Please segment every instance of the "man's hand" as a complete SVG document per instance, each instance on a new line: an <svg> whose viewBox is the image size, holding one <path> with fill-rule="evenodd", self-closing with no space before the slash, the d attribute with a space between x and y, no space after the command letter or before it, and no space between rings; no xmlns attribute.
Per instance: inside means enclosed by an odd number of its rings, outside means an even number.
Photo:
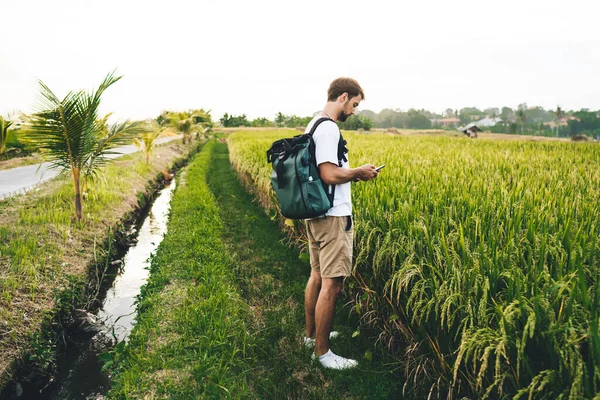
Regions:
<svg viewBox="0 0 600 400"><path fill-rule="evenodd" d="M358 180L367 181L374 179L378 176L379 172L376 170L376 166L371 164L366 164L358 168L356 168L357 172L357 178Z"/></svg>
<svg viewBox="0 0 600 400"><path fill-rule="evenodd" d="M347 183L347 182L360 180L367 181L374 179L379 174L374 165L368 164L361 167L349 169L339 167L332 163L326 162L319 165L320 176L323 182L328 185L333 185Z"/></svg>

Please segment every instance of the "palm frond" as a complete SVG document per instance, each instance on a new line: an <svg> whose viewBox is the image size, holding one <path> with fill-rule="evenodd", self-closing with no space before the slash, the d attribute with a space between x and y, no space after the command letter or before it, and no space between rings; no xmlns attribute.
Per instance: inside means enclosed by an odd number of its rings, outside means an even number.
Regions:
<svg viewBox="0 0 600 400"><path fill-rule="evenodd" d="M37 101L37 112L27 119L27 127L23 136L23 140L27 148L34 149L51 155L51 163L53 167L66 168L80 164L77 154L80 146L81 138L78 132L81 126L81 119L78 114L80 107L81 92L69 92L64 100L60 101L44 83L40 81L40 90Z"/></svg>
<svg viewBox="0 0 600 400"><path fill-rule="evenodd" d="M97 175L96 171L106 164L108 155L121 154L118 152L110 150L122 145L129 144L142 133L148 132L148 125L143 121L136 121L132 122L127 119L125 122L112 124L108 129L108 134L104 137L97 140L93 151L86 162L85 176L92 179Z"/></svg>

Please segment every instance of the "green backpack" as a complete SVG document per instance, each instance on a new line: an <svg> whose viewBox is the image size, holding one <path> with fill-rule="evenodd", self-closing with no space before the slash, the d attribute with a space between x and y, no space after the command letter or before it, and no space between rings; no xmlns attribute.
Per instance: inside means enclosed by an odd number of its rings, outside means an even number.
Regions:
<svg viewBox="0 0 600 400"><path fill-rule="evenodd" d="M272 164L273 170L271 177L271 183L279 203L281 212L288 219L301 219L312 218L324 215L333 205L335 190L335 184L330 191L328 185L324 184L320 178L315 156L315 146L313 135L319 125L325 121L334 121L329 118L321 118L315 122L309 133L298 135L291 138L276 140L267 152L267 161ZM338 144L338 165L342 167L342 160L348 162L345 156L348 152L345 141L340 133L340 140Z"/></svg>

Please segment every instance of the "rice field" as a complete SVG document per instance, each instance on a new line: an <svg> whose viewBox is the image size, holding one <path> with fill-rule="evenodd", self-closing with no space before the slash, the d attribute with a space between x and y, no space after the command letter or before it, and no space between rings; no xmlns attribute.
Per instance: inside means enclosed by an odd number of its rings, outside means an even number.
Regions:
<svg viewBox="0 0 600 400"><path fill-rule="evenodd" d="M588 398L600 399L600 292L597 287L600 277L600 147L596 144L479 140L445 137L366 135L347 132L344 137L348 142L350 165L357 166L367 163L387 165L376 181L353 183L352 196L356 223L354 277L346 284L353 296L352 310L360 315L363 324L378 332L378 344L389 349L398 361L399 378L405 380L406 394L424 393L432 398L457 398L464 395L473 398L571 399ZM229 139L231 162L241 175L251 179L264 207L273 213L277 206L270 188L270 167L264 154L274 140L295 135L296 131L233 132Z"/></svg>

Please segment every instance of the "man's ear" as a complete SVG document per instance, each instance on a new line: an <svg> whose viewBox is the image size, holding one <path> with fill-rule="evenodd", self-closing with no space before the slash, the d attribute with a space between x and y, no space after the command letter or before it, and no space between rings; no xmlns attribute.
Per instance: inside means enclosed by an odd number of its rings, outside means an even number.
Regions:
<svg viewBox="0 0 600 400"><path fill-rule="evenodd" d="M344 103L348 101L349 96L347 92L345 92L337 98L343 103Z"/></svg>

